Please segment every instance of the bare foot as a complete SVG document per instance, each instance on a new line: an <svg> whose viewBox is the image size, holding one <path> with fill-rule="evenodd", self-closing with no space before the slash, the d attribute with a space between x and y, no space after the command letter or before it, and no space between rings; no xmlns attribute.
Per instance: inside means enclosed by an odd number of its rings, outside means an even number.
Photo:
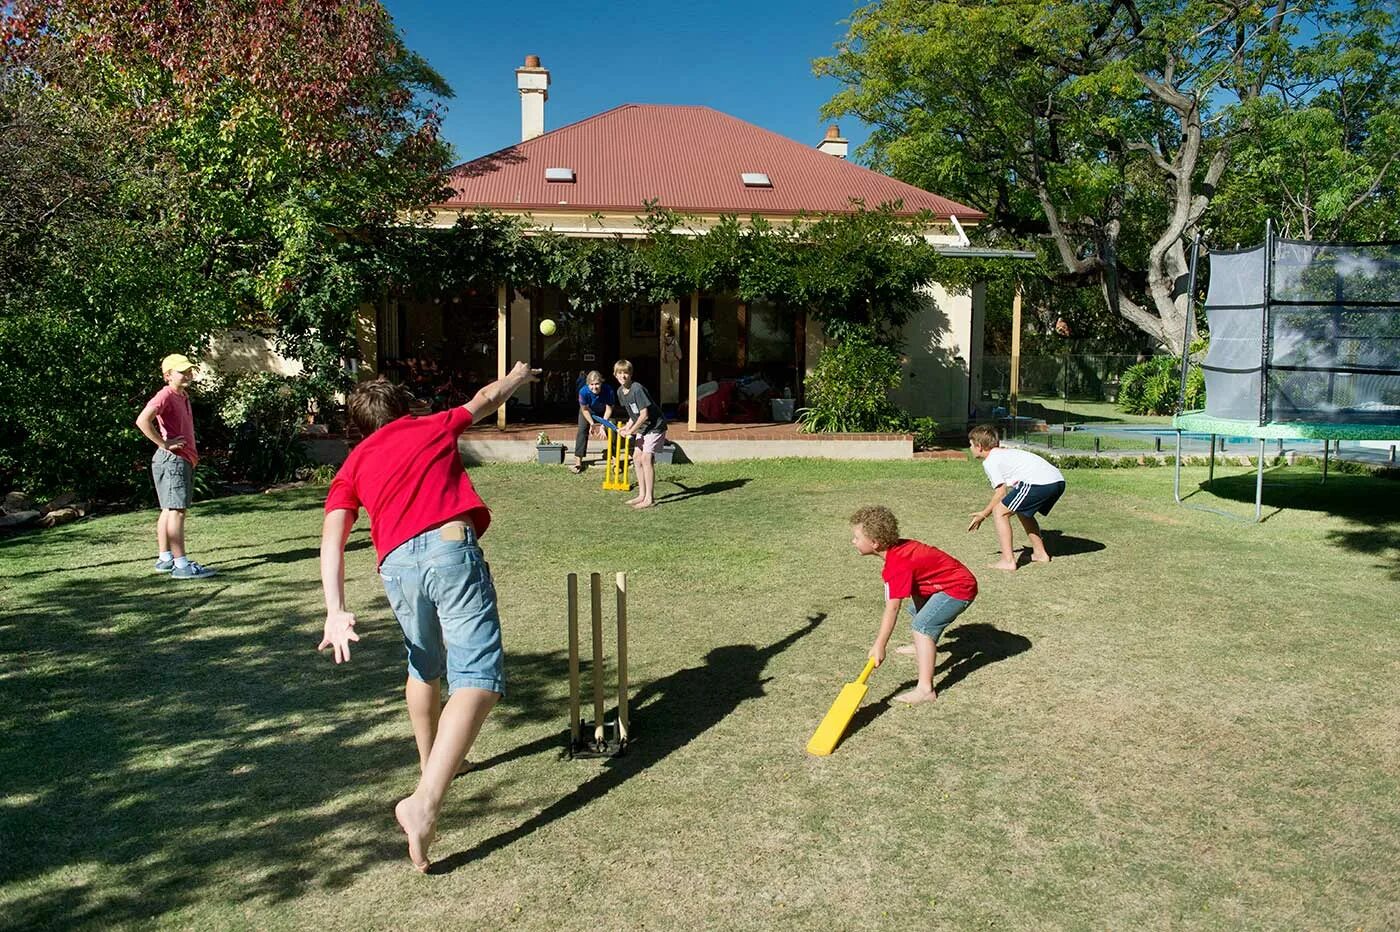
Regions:
<svg viewBox="0 0 1400 932"><path fill-rule="evenodd" d="M634 505L638 504L642 500L640 495L631 499L627 500L624 504L636 506Z"/></svg>
<svg viewBox="0 0 1400 932"><path fill-rule="evenodd" d="M1017 568L1017 563L1014 561L1002 560L988 566L988 568L1009 571L1015 571Z"/></svg>
<svg viewBox="0 0 1400 932"><path fill-rule="evenodd" d="M633 506L634 508L639 509L649 508L654 506L654 501L650 500L637 501Z"/></svg>
<svg viewBox="0 0 1400 932"><path fill-rule="evenodd" d="M426 853L433 837L433 821L423 807L411 796L400 800L395 809L395 817L407 836L410 860L414 868L421 873L427 873L431 865Z"/></svg>
<svg viewBox="0 0 1400 932"><path fill-rule="evenodd" d="M1031 558L1031 562L1042 563L1051 563L1051 556L1047 554L1033 554Z"/></svg>
<svg viewBox="0 0 1400 932"><path fill-rule="evenodd" d="M916 655L916 647L912 644L900 645L895 650L896 653L904 655Z"/></svg>
<svg viewBox="0 0 1400 932"><path fill-rule="evenodd" d="M910 704L920 704L934 701L936 698L936 691L932 689L924 689L919 686L907 692L894 697L894 701Z"/></svg>

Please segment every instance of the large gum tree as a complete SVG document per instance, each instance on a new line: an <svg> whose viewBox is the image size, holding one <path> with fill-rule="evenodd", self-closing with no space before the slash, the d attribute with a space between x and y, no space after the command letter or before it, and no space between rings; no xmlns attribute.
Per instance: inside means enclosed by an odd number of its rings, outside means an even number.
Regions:
<svg viewBox="0 0 1400 932"><path fill-rule="evenodd" d="M1108 306L1172 352L1182 352L1190 304L1187 293L1190 242L1211 222L1210 207L1229 177L1243 143L1254 141L1260 112L1308 106L1316 87L1339 80L1363 57L1386 56L1395 46L1396 11L1388 6L1328 0L884 0L856 10L834 55L817 61L816 69L846 85L826 106L827 116L856 115L874 128L863 153L876 167L986 210L991 237L1047 238L1063 283L1097 288ZM1382 154L1361 169L1370 176L1350 179L1354 196L1375 197L1392 169ZM1358 113L1387 109L1381 84L1351 96Z"/></svg>

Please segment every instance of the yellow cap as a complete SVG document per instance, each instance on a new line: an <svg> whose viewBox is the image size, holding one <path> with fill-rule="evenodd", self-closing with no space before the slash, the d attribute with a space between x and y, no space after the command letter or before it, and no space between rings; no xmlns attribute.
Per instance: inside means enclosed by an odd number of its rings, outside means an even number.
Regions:
<svg viewBox="0 0 1400 932"><path fill-rule="evenodd" d="M183 354L175 353L167 356L162 360L161 369L163 375L173 371L185 371L194 368L194 363Z"/></svg>

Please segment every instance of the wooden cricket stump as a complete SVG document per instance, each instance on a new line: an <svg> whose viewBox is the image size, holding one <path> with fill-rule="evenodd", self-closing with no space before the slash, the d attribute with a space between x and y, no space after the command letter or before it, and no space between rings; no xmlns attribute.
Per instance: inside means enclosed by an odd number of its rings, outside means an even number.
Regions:
<svg viewBox="0 0 1400 932"><path fill-rule="evenodd" d="M581 691L578 594L578 574L570 573L567 578L570 707L568 753L571 758L613 757L624 753L630 737L628 703L626 573L616 573L616 645L617 703L611 723L605 716L605 661L603 641L602 594L601 573L590 573L590 596L592 648L591 673L593 701L593 719L584 721L581 715Z"/></svg>

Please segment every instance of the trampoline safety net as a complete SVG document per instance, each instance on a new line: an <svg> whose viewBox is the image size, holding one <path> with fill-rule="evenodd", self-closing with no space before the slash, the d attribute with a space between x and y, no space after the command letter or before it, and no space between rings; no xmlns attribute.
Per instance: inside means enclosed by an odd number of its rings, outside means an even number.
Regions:
<svg viewBox="0 0 1400 932"><path fill-rule="evenodd" d="M1211 341L1203 366L1206 384L1206 415L1265 423L1287 422L1369 424L1400 424L1400 244L1340 244L1277 240L1268 245L1240 251L1212 253L1210 282L1206 302Z"/></svg>

